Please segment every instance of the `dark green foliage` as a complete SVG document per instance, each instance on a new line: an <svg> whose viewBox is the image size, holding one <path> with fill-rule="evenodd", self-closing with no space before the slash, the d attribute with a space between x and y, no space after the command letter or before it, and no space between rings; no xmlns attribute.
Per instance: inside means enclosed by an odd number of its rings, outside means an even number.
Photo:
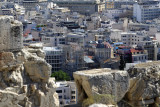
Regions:
<svg viewBox="0 0 160 107"><path fill-rule="evenodd" d="M120 55L120 64L119 68L120 70L124 70L125 64L124 58L123 55Z"/></svg>
<svg viewBox="0 0 160 107"><path fill-rule="evenodd" d="M42 27L46 27L46 25L38 25L36 26L37 28Z"/></svg>
<svg viewBox="0 0 160 107"><path fill-rule="evenodd" d="M65 81L63 80L69 81L70 80L70 76L66 73L61 70L57 72L53 72L51 75L51 77L55 77L56 81Z"/></svg>

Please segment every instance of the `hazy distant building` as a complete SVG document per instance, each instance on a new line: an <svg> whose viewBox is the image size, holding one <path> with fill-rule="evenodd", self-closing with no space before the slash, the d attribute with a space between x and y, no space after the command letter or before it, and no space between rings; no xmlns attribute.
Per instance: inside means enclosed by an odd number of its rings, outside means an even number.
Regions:
<svg viewBox="0 0 160 107"><path fill-rule="evenodd" d="M160 15L160 10L159 1L144 1L142 2L138 2L133 5L133 17L139 22L145 22L147 20L151 20L155 18L158 18Z"/></svg>
<svg viewBox="0 0 160 107"><path fill-rule="evenodd" d="M140 33L138 34L136 33L124 32L122 33L121 34L121 39L124 44L124 45L132 47L138 46L136 45L141 42L142 40L143 42L143 38L146 36Z"/></svg>
<svg viewBox="0 0 160 107"><path fill-rule="evenodd" d="M82 14L92 14L96 12L99 12L105 9L105 3L100 1L101 0L54 0L52 1L58 5L58 6L63 7L67 7L73 12L78 12Z"/></svg>
<svg viewBox="0 0 160 107"><path fill-rule="evenodd" d="M41 2L47 2L47 0L23 0L22 2L23 6L27 9L25 10L35 10L36 9L36 5Z"/></svg>

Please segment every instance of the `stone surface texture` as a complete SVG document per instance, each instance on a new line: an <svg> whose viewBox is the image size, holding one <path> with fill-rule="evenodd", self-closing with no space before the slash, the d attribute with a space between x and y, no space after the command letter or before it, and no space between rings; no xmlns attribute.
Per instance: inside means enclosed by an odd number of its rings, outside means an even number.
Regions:
<svg viewBox="0 0 160 107"><path fill-rule="evenodd" d="M18 21L14 20L15 19L11 16L0 16L0 51L5 51L9 50L12 51L19 50L23 48L23 38L22 34L23 30L22 23Z"/></svg>
<svg viewBox="0 0 160 107"><path fill-rule="evenodd" d="M56 87L54 78L50 78L51 68L51 66L45 61L43 57L40 57L43 53L42 52L40 56L37 53L41 52L41 49L35 51L29 52L34 48L26 48L28 47L24 48L20 51L16 52L0 52L0 107L58 107L59 105L59 101L58 96L56 92Z"/></svg>
<svg viewBox="0 0 160 107"><path fill-rule="evenodd" d="M160 98L159 100L160 92L160 61L154 61L156 62L151 62L134 65L136 66L128 70L128 72L130 76L130 87L125 97L130 104L134 106L140 106L151 105L155 107L156 107L156 105L160 104Z"/></svg>
<svg viewBox="0 0 160 107"><path fill-rule="evenodd" d="M98 104L93 104L88 107L116 107L114 105L110 105Z"/></svg>
<svg viewBox="0 0 160 107"><path fill-rule="evenodd" d="M45 54L42 50L42 47L33 46L25 47L22 48L21 40L22 34L22 26L20 22L14 20L13 17L1 16L0 17L0 42L1 46L0 51L0 107L59 107L59 102L58 95L56 92L55 78L50 78L51 71L51 67L44 59ZM11 44L10 44L8 40L11 40ZM8 44L3 42L8 41ZM11 37L14 36L13 38Z"/></svg>
<svg viewBox="0 0 160 107"><path fill-rule="evenodd" d="M127 72L128 71L122 71L106 69L106 68L104 69L95 69L91 70L79 71L75 72L74 75L73 74L77 86L78 92L78 97L79 103L83 102L85 99L90 98L94 98L94 96L101 96L105 97L105 96L109 98L108 100L110 100L114 102L115 103L119 102L124 96L127 91L128 91L129 87L129 76ZM106 102L105 100L101 100L101 101L97 103L101 103L104 104L109 103L113 103L111 102Z"/></svg>

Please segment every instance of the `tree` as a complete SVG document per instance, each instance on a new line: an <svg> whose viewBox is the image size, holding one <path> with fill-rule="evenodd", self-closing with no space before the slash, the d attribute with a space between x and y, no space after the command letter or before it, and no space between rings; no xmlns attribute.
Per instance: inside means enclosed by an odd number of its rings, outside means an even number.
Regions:
<svg viewBox="0 0 160 107"><path fill-rule="evenodd" d="M55 77L56 81L62 81L66 80L67 81L71 80L69 75L63 71L61 70L57 72L53 72L51 75L51 77Z"/></svg>
<svg viewBox="0 0 160 107"><path fill-rule="evenodd" d="M124 70L125 64L124 57L121 53L120 58L120 64L119 68L120 70Z"/></svg>

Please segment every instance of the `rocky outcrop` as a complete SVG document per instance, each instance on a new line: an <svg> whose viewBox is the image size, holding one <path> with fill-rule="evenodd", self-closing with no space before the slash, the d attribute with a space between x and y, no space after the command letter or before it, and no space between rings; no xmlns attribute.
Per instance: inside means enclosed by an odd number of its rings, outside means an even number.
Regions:
<svg viewBox="0 0 160 107"><path fill-rule="evenodd" d="M88 107L116 107L114 105L110 105L98 104L93 104Z"/></svg>
<svg viewBox="0 0 160 107"><path fill-rule="evenodd" d="M131 105L135 107L142 106L151 105L149 106L157 107L155 106L159 107L160 101L159 96L160 98L160 62L156 61L158 62L152 62L139 64L132 68L128 70L128 72L130 76L130 87L127 93L126 94L125 98L127 102Z"/></svg>
<svg viewBox="0 0 160 107"><path fill-rule="evenodd" d="M160 103L160 61L154 61L156 62L151 62L138 64L131 68L126 72L127 71L117 71L106 69L96 69L84 71L78 71L74 73L74 76L75 80L78 90L79 102L83 105L89 105L95 103L110 104L114 104L118 106L119 107L148 107L146 106L153 107L159 107ZM97 106L99 105L94 105Z"/></svg>
<svg viewBox="0 0 160 107"><path fill-rule="evenodd" d="M58 107L59 103L58 96L56 92L56 87L54 78L50 78L51 69L51 65L47 64L43 57L39 57L44 55L43 51L40 56L39 53L40 51L41 53L41 49L38 49L35 51L30 52L30 50L33 50L33 48L25 48L20 51L16 52L1 52L0 55L0 103L1 107Z"/></svg>
<svg viewBox="0 0 160 107"><path fill-rule="evenodd" d="M92 69L94 70L78 71L73 74L76 84L78 91L78 97L79 103L91 101L92 104L93 103L112 104L116 104L118 102L123 98L125 94L128 90L129 86L129 76L127 72L128 71L122 71L106 69ZM95 101L92 102L92 100L93 100Z"/></svg>
<svg viewBox="0 0 160 107"><path fill-rule="evenodd" d="M0 51L5 51L9 50L12 51L19 50L23 48L23 35L22 37L23 30L22 23L16 20L13 20L15 19L11 16L2 16L1 14L0 19Z"/></svg>
<svg viewBox="0 0 160 107"><path fill-rule="evenodd" d="M36 46L22 47L22 24L19 22L14 20L13 17L1 16L0 17L0 46L1 44L0 51L0 107L59 107L59 103L58 96L56 92L56 87L54 78L50 78L51 71L51 67L44 59L45 54L44 53L41 49L43 47Z"/></svg>

